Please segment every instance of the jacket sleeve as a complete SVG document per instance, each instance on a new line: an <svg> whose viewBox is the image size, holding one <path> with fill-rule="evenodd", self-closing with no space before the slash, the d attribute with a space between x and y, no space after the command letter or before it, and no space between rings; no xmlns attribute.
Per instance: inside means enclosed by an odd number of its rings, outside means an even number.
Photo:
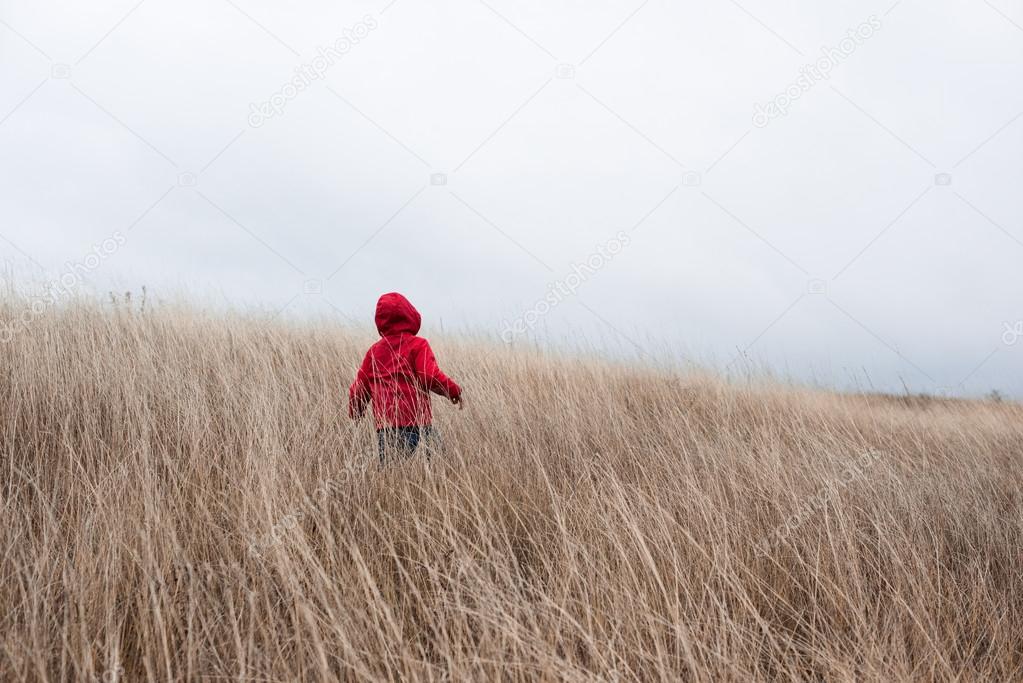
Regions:
<svg viewBox="0 0 1023 683"><path fill-rule="evenodd" d="M370 357L368 352L357 373L355 380L351 386L349 392L349 401L348 410L350 418L355 419L361 418L364 414L367 406L371 399L371 395L369 383L369 376L366 369Z"/></svg>
<svg viewBox="0 0 1023 683"><path fill-rule="evenodd" d="M431 347L425 338L422 342L422 347L415 356L414 365L415 374L424 387L437 394L453 400L458 400L461 395L461 388L440 370Z"/></svg>

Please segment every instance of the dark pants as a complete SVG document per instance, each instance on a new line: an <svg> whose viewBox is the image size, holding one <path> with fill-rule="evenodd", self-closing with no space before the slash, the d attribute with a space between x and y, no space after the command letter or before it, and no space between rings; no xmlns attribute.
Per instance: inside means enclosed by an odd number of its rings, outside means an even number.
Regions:
<svg viewBox="0 0 1023 683"><path fill-rule="evenodd" d="M402 427L388 427L377 430L378 440L378 451L381 464L385 463L387 456L391 454L406 458L411 456L420 444L431 436L431 426L404 426Z"/></svg>

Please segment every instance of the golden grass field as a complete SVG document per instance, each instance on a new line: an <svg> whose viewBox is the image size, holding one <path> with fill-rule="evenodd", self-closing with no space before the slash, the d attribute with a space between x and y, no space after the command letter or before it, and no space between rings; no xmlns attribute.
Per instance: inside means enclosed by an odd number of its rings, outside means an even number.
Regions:
<svg viewBox="0 0 1023 683"><path fill-rule="evenodd" d="M186 306L133 307L79 302L43 310L18 324L2 350L2 521L0 532L0 679L40 681L596 680L777 681L1022 680L1023 671L1023 407L1016 403L834 394L771 382L730 383L709 374L674 372L450 339L431 339L442 367L466 389L465 411L434 401L445 452L380 469L371 425L346 419L347 388L371 336L325 323L290 323L254 315L204 313ZM24 304L7 300L0 315L10 323Z"/></svg>

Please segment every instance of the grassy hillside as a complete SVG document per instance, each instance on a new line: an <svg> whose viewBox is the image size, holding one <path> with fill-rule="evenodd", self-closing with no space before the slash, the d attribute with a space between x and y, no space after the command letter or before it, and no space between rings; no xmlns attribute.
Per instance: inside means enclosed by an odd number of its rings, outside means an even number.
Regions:
<svg viewBox="0 0 1023 683"><path fill-rule="evenodd" d="M1023 409L1019 404L833 395L777 385L736 387L707 376L681 375L433 339L440 363L467 391L464 413L435 402L444 454L380 470L370 424L351 424L344 415L346 388L370 338L325 325L300 327L253 317L214 317L172 306L142 312L124 307L77 304L24 317L0 349L0 501L0 679L7 680L487 680L1019 680L1023 674ZM0 319L13 321L24 304L0 304Z"/></svg>

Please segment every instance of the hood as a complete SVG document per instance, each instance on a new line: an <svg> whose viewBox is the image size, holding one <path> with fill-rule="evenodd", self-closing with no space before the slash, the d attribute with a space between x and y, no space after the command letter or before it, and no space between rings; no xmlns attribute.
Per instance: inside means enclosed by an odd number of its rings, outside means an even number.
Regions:
<svg viewBox="0 0 1023 683"><path fill-rule="evenodd" d="M400 293L393 292L382 295L378 301L376 309L375 320L378 331L381 336L393 335L403 333L418 334L421 324L421 316L412 304Z"/></svg>

